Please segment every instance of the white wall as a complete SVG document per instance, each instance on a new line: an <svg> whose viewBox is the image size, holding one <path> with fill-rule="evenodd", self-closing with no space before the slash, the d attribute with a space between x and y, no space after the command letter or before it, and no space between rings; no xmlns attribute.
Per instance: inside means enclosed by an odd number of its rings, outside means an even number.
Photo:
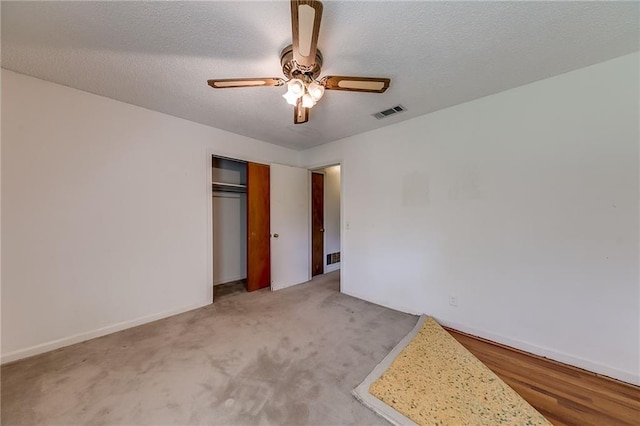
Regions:
<svg viewBox="0 0 640 426"><path fill-rule="evenodd" d="M325 229L324 242L324 273L340 269L340 262L327 265L327 254L340 252L340 166L336 165L321 170L324 174L324 225Z"/></svg>
<svg viewBox="0 0 640 426"><path fill-rule="evenodd" d="M632 54L306 151L301 163L310 165L339 160L342 165L343 193L343 241L342 290L357 297L410 312L431 314L443 323L503 343L638 384L640 358L638 160L639 125L638 54ZM457 295L458 307L449 306L448 296Z"/></svg>
<svg viewBox="0 0 640 426"><path fill-rule="evenodd" d="M299 156L297 152L84 92L2 70L2 362L12 360L210 303L212 295L211 186L211 155L215 154L266 163L274 162L294 164Z"/></svg>

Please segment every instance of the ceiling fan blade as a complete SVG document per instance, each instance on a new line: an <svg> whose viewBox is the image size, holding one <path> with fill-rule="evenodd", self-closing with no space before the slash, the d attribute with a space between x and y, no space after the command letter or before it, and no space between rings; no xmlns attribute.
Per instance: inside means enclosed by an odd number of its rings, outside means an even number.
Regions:
<svg viewBox="0 0 640 426"><path fill-rule="evenodd" d="M310 67L315 63L318 38L323 8L322 2L315 0L291 0L292 41L293 47L293 57L297 64L304 67Z"/></svg>
<svg viewBox="0 0 640 426"><path fill-rule="evenodd" d="M294 124L301 124L306 123L309 119L309 108L306 108L302 106L302 100L303 99L299 98L295 107L294 108Z"/></svg>
<svg viewBox="0 0 640 426"><path fill-rule="evenodd" d="M325 88L331 90L338 90L364 92L383 93L389 86L390 82L389 78L352 77L347 76L328 76L321 79L325 84Z"/></svg>
<svg viewBox="0 0 640 426"><path fill-rule="evenodd" d="M208 80L208 85L214 88L227 88L250 87L273 86L281 86L286 82L280 78L240 78L238 79L226 79Z"/></svg>

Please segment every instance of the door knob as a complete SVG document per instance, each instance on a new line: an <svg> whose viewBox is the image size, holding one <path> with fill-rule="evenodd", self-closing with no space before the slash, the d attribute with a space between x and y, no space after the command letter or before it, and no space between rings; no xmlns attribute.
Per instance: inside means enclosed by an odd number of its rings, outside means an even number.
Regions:
<svg viewBox="0 0 640 426"><path fill-rule="evenodd" d="M326 229L322 228L321 227L320 232L325 232L325 230Z"/></svg>
<svg viewBox="0 0 640 426"><path fill-rule="evenodd" d="M272 235L275 237L273 238L278 238L279 236L280 235L276 233Z"/></svg>

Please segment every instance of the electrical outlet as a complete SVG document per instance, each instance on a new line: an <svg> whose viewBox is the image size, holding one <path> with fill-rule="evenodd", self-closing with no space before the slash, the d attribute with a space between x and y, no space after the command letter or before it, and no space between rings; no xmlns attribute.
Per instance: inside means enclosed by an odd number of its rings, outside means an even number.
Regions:
<svg viewBox="0 0 640 426"><path fill-rule="evenodd" d="M452 306L457 307L457 297L454 295L450 295L449 298L449 304Z"/></svg>

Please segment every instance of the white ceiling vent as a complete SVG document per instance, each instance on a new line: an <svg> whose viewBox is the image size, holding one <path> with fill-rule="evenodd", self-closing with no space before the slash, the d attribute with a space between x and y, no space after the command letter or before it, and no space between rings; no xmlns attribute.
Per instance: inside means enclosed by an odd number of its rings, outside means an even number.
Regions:
<svg viewBox="0 0 640 426"><path fill-rule="evenodd" d="M398 113L406 111L406 107L405 109L402 105L398 105L393 107L377 113L373 114L372 114L375 118L379 120Z"/></svg>

